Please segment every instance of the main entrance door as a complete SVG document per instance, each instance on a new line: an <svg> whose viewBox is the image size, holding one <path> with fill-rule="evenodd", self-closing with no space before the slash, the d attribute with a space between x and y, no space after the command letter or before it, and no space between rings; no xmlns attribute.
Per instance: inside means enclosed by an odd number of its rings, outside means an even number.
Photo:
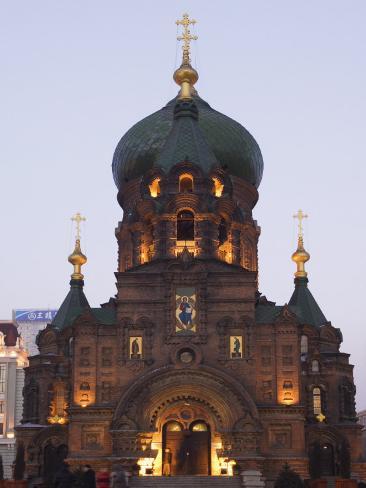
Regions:
<svg viewBox="0 0 366 488"><path fill-rule="evenodd" d="M165 424L163 432L163 474L180 475L206 475L210 474L210 432L209 427L204 421L195 421L189 426L189 430L184 430L182 425L178 422L172 421Z"/></svg>

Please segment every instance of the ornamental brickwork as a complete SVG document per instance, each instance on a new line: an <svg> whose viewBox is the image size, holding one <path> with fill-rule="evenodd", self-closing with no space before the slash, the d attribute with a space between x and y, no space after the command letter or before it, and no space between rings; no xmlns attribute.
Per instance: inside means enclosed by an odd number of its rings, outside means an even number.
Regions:
<svg viewBox="0 0 366 488"><path fill-rule="evenodd" d="M84 294L81 267L87 260L81 252L79 229L74 252L69 258L74 267L70 290L54 320L38 336L39 355L31 357L25 376L23 422L17 429L18 445L25 449L26 476L50 481L54 472L65 458L74 468L87 463L98 471L119 463L143 476L162 475L168 464L172 474L229 475L248 470L258 470L268 482L275 479L286 462L304 478L363 476L364 470L360 425L355 420L353 371L348 355L340 351L342 333L325 318L310 291L304 265L309 258L299 234L299 247L293 257L298 266L294 294L286 305L276 305L258 291L258 243L260 229L251 212L256 204L263 163L257 143L241 125L217 112L193 92L189 98L180 97L127 133L117 147L113 165L123 217L116 230L118 261L115 296L97 309L90 306ZM139 131L151 138L136 137Z"/></svg>

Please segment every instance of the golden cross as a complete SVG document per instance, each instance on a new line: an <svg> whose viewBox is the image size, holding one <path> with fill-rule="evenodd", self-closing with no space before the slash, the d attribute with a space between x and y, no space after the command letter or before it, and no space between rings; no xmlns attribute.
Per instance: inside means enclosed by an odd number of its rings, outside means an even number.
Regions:
<svg viewBox="0 0 366 488"><path fill-rule="evenodd" d="M308 218L308 215L303 213L304 212L300 209L293 217L298 219L299 223L298 224L298 237L301 238L303 237L303 227L302 223L305 218Z"/></svg>
<svg viewBox="0 0 366 488"><path fill-rule="evenodd" d="M321 423L325 421L326 419L326 417L320 412L316 417L317 421Z"/></svg>
<svg viewBox="0 0 366 488"><path fill-rule="evenodd" d="M81 215L78 211L71 219L71 220L76 222L76 239L79 240L80 238L80 224L82 221L86 221L86 218L81 216Z"/></svg>
<svg viewBox="0 0 366 488"><path fill-rule="evenodd" d="M189 19L189 15L185 13L182 18L182 20L177 20L176 22L177 26L181 25L183 27L183 31L182 35L177 37L177 41L183 41L183 47L182 45L183 55L183 61L189 64L190 60L190 44L192 40L197 40L199 36L191 35L189 28L190 25L195 25L197 21L193 19Z"/></svg>

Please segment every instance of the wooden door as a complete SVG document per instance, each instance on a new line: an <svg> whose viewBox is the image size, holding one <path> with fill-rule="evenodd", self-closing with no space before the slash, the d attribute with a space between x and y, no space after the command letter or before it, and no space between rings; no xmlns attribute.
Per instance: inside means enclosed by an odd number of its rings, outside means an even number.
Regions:
<svg viewBox="0 0 366 488"><path fill-rule="evenodd" d="M170 449L171 455L171 476L182 474L183 463L182 462L181 455L185 437L183 431L166 431L165 436L164 449Z"/></svg>
<svg viewBox="0 0 366 488"><path fill-rule="evenodd" d="M207 432L192 432L190 439L190 474L195 475L210 475L210 451L209 453L210 445L210 432L206 431Z"/></svg>
<svg viewBox="0 0 366 488"><path fill-rule="evenodd" d="M177 475L210 475L210 434L209 427L205 424L201 422L196 422L192 424L190 430L182 430L182 425L177 422L173 421L164 426L163 435L163 466L167 455L165 451L169 450L171 454L170 473L172 476Z"/></svg>

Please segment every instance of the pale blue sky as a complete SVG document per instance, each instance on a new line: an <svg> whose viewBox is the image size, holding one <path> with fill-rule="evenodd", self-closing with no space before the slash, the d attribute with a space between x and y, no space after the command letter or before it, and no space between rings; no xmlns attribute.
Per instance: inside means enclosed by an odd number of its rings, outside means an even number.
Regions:
<svg viewBox="0 0 366 488"><path fill-rule="evenodd" d="M365 89L366 85L365 36L366 1L362 0L226 0L155 1L35 0L2 0L0 17L1 187L0 198L1 232L0 274L1 278L0 319L11 318L11 309L26 307L57 307L66 295L71 268L67 261L73 243L70 216L80 210L88 219L83 229L82 246L90 260L85 267L86 295L94 307L114 295L117 252L114 230L121 216L110 168L114 149L120 137L133 123L164 105L178 91L171 77L176 64L176 20L185 10L198 20L197 31L199 37L193 58L200 75L197 87L201 96L215 108L238 120L254 135L262 150L265 166L259 202L254 212L262 229L260 244L260 289L271 299L281 303L288 301L292 293L294 264L289 260L295 246L295 230L292 214L300 207L310 215L305 228L305 244L312 257L308 267L311 289L327 318L344 333L343 350L352 354L358 389L358 408L366 408L366 370L365 247Z"/></svg>

